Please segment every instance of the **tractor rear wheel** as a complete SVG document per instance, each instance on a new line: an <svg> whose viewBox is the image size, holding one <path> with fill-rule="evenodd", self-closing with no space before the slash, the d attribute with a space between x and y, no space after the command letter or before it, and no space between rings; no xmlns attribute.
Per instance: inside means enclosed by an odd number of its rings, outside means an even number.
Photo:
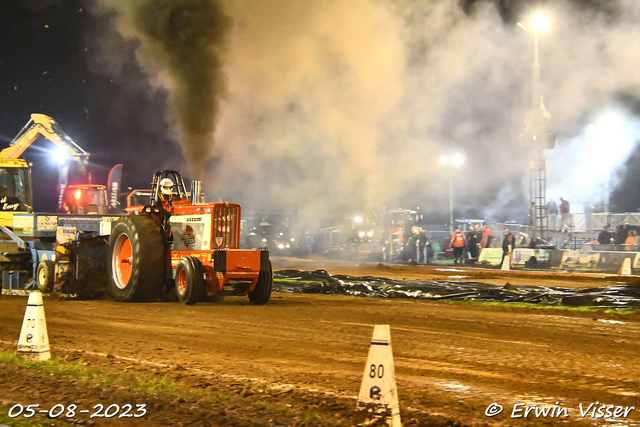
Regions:
<svg viewBox="0 0 640 427"><path fill-rule="evenodd" d="M51 260L42 260L38 265L36 273L36 285L39 291L45 293L53 291L55 268L55 262Z"/></svg>
<svg viewBox="0 0 640 427"><path fill-rule="evenodd" d="M144 301L153 301L157 300L160 288L165 275L166 264L165 253L165 243L161 229L150 217L139 215L124 216L114 223L108 245L108 279L110 294L117 301L121 302Z"/></svg>
<svg viewBox="0 0 640 427"><path fill-rule="evenodd" d="M250 302L257 305L262 305L269 301L272 290L273 282L273 275L271 261L269 261L269 266L267 271L261 271L258 278L254 290L248 293L249 298Z"/></svg>
<svg viewBox="0 0 640 427"><path fill-rule="evenodd" d="M192 305L201 300L204 292L204 280L202 264L199 259L193 256L184 256L179 262L176 272L175 285L176 283L176 292L180 301L188 305Z"/></svg>

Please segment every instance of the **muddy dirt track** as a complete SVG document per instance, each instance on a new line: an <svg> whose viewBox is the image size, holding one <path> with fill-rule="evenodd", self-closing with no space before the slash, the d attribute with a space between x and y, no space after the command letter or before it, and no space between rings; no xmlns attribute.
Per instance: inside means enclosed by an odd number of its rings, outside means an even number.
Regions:
<svg viewBox="0 0 640 427"><path fill-rule="evenodd" d="M59 426L69 422L89 425L140 426L233 426L274 425L297 426L349 426L364 423L364 416L353 413L374 324L390 324L403 425L581 425L611 425L640 426L640 312L628 314L514 307L508 304L496 305L354 297L334 295L274 293L266 306L252 306L246 298L228 297L221 301L187 306L177 303L124 304L111 301L65 301L46 297L44 303L53 357L66 364L76 362L92 372L80 378L63 372L47 373L0 361L0 408L8 409L15 404L39 404L43 408L74 404L93 411L94 405L146 404L146 414L141 418L89 417L89 413L55 419ZM610 276L513 272L464 268L357 265L319 260L274 259L274 268L325 269L331 273L414 279L441 279L474 280L486 282L588 288L628 283L638 278ZM0 300L0 350L14 351L26 305L26 297L2 296ZM493 402L502 406L504 411L492 418L484 414ZM609 410L610 419L592 418L605 403L602 414ZM140 378L155 386L140 388ZM535 416L540 410L551 407L546 416Z"/></svg>

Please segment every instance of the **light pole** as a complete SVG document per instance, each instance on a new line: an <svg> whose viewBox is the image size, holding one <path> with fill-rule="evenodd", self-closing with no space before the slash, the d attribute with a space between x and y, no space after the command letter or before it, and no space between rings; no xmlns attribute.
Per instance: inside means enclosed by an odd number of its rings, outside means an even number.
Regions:
<svg viewBox="0 0 640 427"><path fill-rule="evenodd" d="M543 102L540 87L540 68L538 60L538 45L539 33L549 28L549 22L546 16L542 14L537 14L529 21L534 35L534 60L532 66L532 99L531 108L522 133L519 138L522 146L531 150L531 159L529 164L530 176L530 224L532 228L532 236L535 241L538 237L542 237L548 228L548 210L546 202L546 170L543 149L548 148L553 148L555 144L555 135L548 131L547 125L550 119L550 114L546 109ZM526 31L530 30L521 23L516 24Z"/></svg>
<svg viewBox="0 0 640 427"><path fill-rule="evenodd" d="M453 186L452 165L459 165L463 163L463 158L459 155L455 155L450 158L445 156L440 158L440 163L448 166L449 174L449 223L450 233L452 234L454 230L453 225Z"/></svg>
<svg viewBox="0 0 640 427"><path fill-rule="evenodd" d="M549 21L546 15L540 13L535 15L531 19L531 27L533 28L534 40L534 61L532 65L532 111L540 108L541 101L540 86L540 69L538 57L539 33L546 31L549 27ZM516 24L526 31L530 30L521 23Z"/></svg>

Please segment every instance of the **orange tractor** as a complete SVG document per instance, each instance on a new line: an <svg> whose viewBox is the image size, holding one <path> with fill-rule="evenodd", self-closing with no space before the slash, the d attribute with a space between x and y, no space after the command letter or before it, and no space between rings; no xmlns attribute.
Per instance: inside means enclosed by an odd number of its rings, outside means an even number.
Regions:
<svg viewBox="0 0 640 427"><path fill-rule="evenodd" d="M269 254L266 248L248 250L240 249L241 205L226 202L214 203L199 203L200 185L198 181L192 182L191 194L187 193L182 177L177 171L167 170L157 172L153 177L150 202L132 215L125 215L113 224L108 244L108 279L110 292L115 301L152 301L175 292L180 301L190 305L214 295L247 295L252 304L265 304L269 299L272 291L273 277ZM166 178L172 178L173 188L169 196L161 192L161 183L168 182Z"/></svg>

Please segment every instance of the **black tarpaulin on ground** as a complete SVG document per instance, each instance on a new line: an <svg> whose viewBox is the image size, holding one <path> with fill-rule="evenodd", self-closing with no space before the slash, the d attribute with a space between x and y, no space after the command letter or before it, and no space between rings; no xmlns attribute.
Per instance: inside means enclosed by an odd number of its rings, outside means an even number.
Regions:
<svg viewBox="0 0 640 427"><path fill-rule="evenodd" d="M390 298L409 298L435 300L467 300L501 302L514 302L553 305L599 307L606 308L640 308L640 285L624 285L598 288L582 289L536 286L516 286L508 283L503 286L471 281L413 281L366 276L358 277L343 275L332 275L324 270L309 271L289 270L274 271L274 285L273 290L278 292L338 294Z"/></svg>

